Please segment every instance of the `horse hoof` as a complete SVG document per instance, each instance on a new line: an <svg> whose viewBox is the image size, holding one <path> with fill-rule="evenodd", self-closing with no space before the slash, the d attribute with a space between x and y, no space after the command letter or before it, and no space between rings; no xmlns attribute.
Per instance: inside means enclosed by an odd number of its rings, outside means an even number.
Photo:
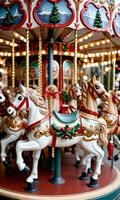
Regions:
<svg viewBox="0 0 120 200"><path fill-rule="evenodd" d="M6 172L11 172L12 170L12 166L10 161L5 160L4 162L3 160L3 165L5 166Z"/></svg>
<svg viewBox="0 0 120 200"><path fill-rule="evenodd" d="M91 174L93 171L90 167L88 170L88 174Z"/></svg>
<svg viewBox="0 0 120 200"><path fill-rule="evenodd" d="M26 186L25 191L30 192L37 192L38 190L37 184L33 181L34 182L29 183L28 181L27 184L27 188Z"/></svg>
<svg viewBox="0 0 120 200"><path fill-rule="evenodd" d="M33 179L33 181L35 184L39 184L39 179Z"/></svg>
<svg viewBox="0 0 120 200"><path fill-rule="evenodd" d="M117 153L114 157L114 161L120 160L119 159L119 155Z"/></svg>
<svg viewBox="0 0 120 200"><path fill-rule="evenodd" d="M75 166L76 167L81 167L82 166L80 161L76 161Z"/></svg>
<svg viewBox="0 0 120 200"><path fill-rule="evenodd" d="M23 173L28 174L30 171L29 167L27 166L26 165L22 171Z"/></svg>
<svg viewBox="0 0 120 200"><path fill-rule="evenodd" d="M81 180L89 180L89 178L88 173L84 172L82 172L81 176L78 178Z"/></svg>
<svg viewBox="0 0 120 200"><path fill-rule="evenodd" d="M99 188L98 182L99 181L91 177L90 182L88 185L87 183L88 187Z"/></svg>

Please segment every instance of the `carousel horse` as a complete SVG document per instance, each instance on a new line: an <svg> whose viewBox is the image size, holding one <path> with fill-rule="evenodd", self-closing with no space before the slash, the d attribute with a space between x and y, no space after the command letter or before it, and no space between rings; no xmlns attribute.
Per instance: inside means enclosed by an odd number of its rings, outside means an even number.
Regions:
<svg viewBox="0 0 120 200"><path fill-rule="evenodd" d="M84 124L84 120L89 122L90 119L98 120L99 121L98 122L102 120L102 118L100 118L98 119L99 113L97 113L98 101L98 96L94 97L93 95L93 99L95 99L93 106L92 108L91 105L90 100L86 99L88 98L88 94L86 93L90 92L92 97L93 94L94 96L94 92L92 95L93 90L92 92L91 88L90 83L89 84L83 83L82 92L82 96L80 97L76 95L77 99L76 97L78 103L78 107L80 111L80 113L82 117L82 121ZM95 153L93 151L92 153L81 148L81 144L77 143L75 148L75 152L76 162L75 166L78 167L82 165L84 165L86 166L85 173L84 171L80 177L81 180L85 180L89 179L89 177L88 173L91 172L91 160L94 155L95 157ZM103 98L101 99L105 99L107 92L105 92L104 95L100 96ZM89 127L89 136L93 127ZM94 108L95 110L97 112L94 112ZM72 91L75 92L75 89ZM98 142L97 139L96 142ZM100 145L99 148L101 148ZM94 107L95 106L95 109Z"/></svg>
<svg viewBox="0 0 120 200"><path fill-rule="evenodd" d="M104 99L103 98L102 105L102 113L101 117L104 118L107 123L108 130L108 134L112 135L116 135L120 134L120 117L118 111L118 107L120 104L120 92L113 91L109 91Z"/></svg>
<svg viewBox="0 0 120 200"><path fill-rule="evenodd" d="M120 146L120 142L118 138L118 137L120 134L120 117L119 113L120 97L120 91L116 91L112 90L114 91L109 91L108 95L106 96L106 100L104 99L102 103L102 114L101 118L102 117L106 120L108 129L108 134L113 135L114 141L113 141L116 147L119 148ZM114 156L114 160L117 161L120 157L120 153L118 153L118 154Z"/></svg>
<svg viewBox="0 0 120 200"><path fill-rule="evenodd" d="M28 166L24 162L22 155L23 151L33 151L33 165L31 173L26 181L29 186L34 184L35 180L38 179L38 162L41 152L46 146L65 147L71 146L75 144L80 143L82 147L87 151L96 155L97 161L96 168L93 175L91 179L92 184L90 185L95 185L98 179L98 177L101 173L101 163L104 156L104 152L99 146L96 141L100 139L103 143L107 143L106 122L102 119L98 120L96 111L97 109L96 99L99 95L102 97L106 91L105 90L103 85L98 79L94 79L89 82L86 94L86 102L88 106L89 114L86 113L86 111L79 113L80 112L75 112L71 114L62 114L57 112L49 113L45 104L45 102L38 92L30 88L26 88L20 84L20 93L17 94L13 102L11 102L11 106L8 107L7 111L11 116L15 116L17 110L29 109L28 123L27 134L28 140L21 140L17 142L16 149L16 160L19 170L25 172L29 172L30 170Z"/></svg>
<svg viewBox="0 0 120 200"><path fill-rule="evenodd" d="M26 109L25 111L19 112L16 113L18 114L14 117L15 116L6 116L2 118L2 127L6 134L6 135L1 141L1 159L4 165L8 170L11 169L12 166L10 161L8 157L7 150L8 145L17 140L19 137L24 135L26 130L27 124L27 116Z"/></svg>
<svg viewBox="0 0 120 200"><path fill-rule="evenodd" d="M24 110L16 113L18 114L14 117L10 116L7 116L7 114L6 110L8 106L9 103L8 100L5 100L9 97L5 98L6 93L5 91L5 96L1 90L0 92L0 99L1 109L0 120L0 124L1 130L5 132L6 135L3 137L2 138L0 142L1 142L1 159L3 163L7 170L11 168L11 164L9 158L8 160L7 149L8 145L15 141L22 135L24 135L25 131L26 131L27 121L27 112L28 111ZM8 96L8 94L6 95Z"/></svg>

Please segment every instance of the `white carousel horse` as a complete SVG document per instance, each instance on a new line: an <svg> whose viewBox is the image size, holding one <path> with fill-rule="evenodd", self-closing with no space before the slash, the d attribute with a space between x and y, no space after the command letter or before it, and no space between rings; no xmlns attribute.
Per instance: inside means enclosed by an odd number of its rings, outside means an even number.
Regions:
<svg viewBox="0 0 120 200"><path fill-rule="evenodd" d="M43 98L34 90L30 88L25 88L24 86L20 85L21 92L16 95L16 97L11 105L7 110L10 115L15 116L16 112L16 108L18 110L26 109L27 104L29 110L28 123L28 131L27 135L29 140L25 140L18 141L16 146L17 164L21 172L22 171L29 171L29 169L24 162L22 155L22 151L33 151L33 167L30 175L27 179L26 182L30 184L34 184L34 180L38 178L38 161L42 150L47 146L51 146L54 144L55 147L67 147L75 144L80 143L85 150L96 155L97 159L97 163L95 171L92 177L92 180L98 180L98 176L101 172L101 163L104 155L104 151L100 148L96 141L100 138L103 142L107 142L106 127L106 122L102 119L98 121L97 116L89 114L85 115L86 113L82 111L82 117L76 112L69 114L63 115L54 111L50 119L50 114L47 109ZM86 93L88 101L87 103L91 107L89 107L92 113L96 114L97 106L95 102L98 95L102 96L105 92L104 86L98 80L94 80L90 82L88 92Z"/></svg>
<svg viewBox="0 0 120 200"><path fill-rule="evenodd" d="M2 118L2 126L4 127L2 127L4 131L5 131L7 135L1 140L1 159L5 167L8 169L12 167L11 164L10 160L8 159L7 150L8 145L17 140L19 137L24 135L26 130L27 124L27 116L26 111L23 112L18 114L14 117L10 116L6 116Z"/></svg>
<svg viewBox="0 0 120 200"><path fill-rule="evenodd" d="M27 115L26 110L21 112L17 113L17 116L13 117L9 116L4 116L8 113L6 112L5 114L6 108L3 110L5 111L0 114L0 124L1 130L5 132L7 135L1 139L1 159L3 163L6 168L11 168L11 164L9 160L7 158L7 146L12 142L16 141L19 137L25 133L27 124ZM2 92L0 89L0 105L1 103L3 108L8 106L8 101L6 106L6 98ZM4 102L4 106L3 104Z"/></svg>

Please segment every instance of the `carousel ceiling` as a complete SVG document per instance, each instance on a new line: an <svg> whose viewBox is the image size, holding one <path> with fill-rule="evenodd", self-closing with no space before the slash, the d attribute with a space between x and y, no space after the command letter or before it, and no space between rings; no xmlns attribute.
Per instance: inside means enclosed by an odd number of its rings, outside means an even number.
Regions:
<svg viewBox="0 0 120 200"><path fill-rule="evenodd" d="M0 46L1 56L8 56L7 52L11 53L12 49L12 43L13 35L15 39L16 51L20 56L19 52L25 51L26 41L26 29L29 29L30 37L30 45L34 49L36 44L38 46L39 37L41 32L43 44L48 44L49 38L49 31L51 28L54 29L54 43L65 45L66 49L65 50L71 51L70 49L74 50L75 36L75 31L77 27L78 51L78 53L88 55L89 58L94 57L93 55L97 53L97 57L99 59L100 53L104 52L115 51L119 52L120 40L119 38L120 34L120 25L119 0L116 1L112 0L75 0L43 0L29 0L31 1L23 0L6 0L8 1L3 0L4 1L0 1ZM55 16L55 11L57 13Z"/></svg>

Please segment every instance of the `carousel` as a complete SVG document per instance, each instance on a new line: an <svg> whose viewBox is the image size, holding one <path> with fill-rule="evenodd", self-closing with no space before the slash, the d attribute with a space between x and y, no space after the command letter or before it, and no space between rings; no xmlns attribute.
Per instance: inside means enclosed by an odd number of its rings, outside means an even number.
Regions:
<svg viewBox="0 0 120 200"><path fill-rule="evenodd" d="M115 145L120 147L120 142L118 137L120 133L120 42L120 0L8 0L0 0L0 7L0 106L0 148L1 152L0 169L1 173L0 182L0 198L3 199L39 200L56 199L67 200L118 199L120 198L120 172L114 165L114 161L119 160L119 154L114 157L114 151Z"/></svg>

